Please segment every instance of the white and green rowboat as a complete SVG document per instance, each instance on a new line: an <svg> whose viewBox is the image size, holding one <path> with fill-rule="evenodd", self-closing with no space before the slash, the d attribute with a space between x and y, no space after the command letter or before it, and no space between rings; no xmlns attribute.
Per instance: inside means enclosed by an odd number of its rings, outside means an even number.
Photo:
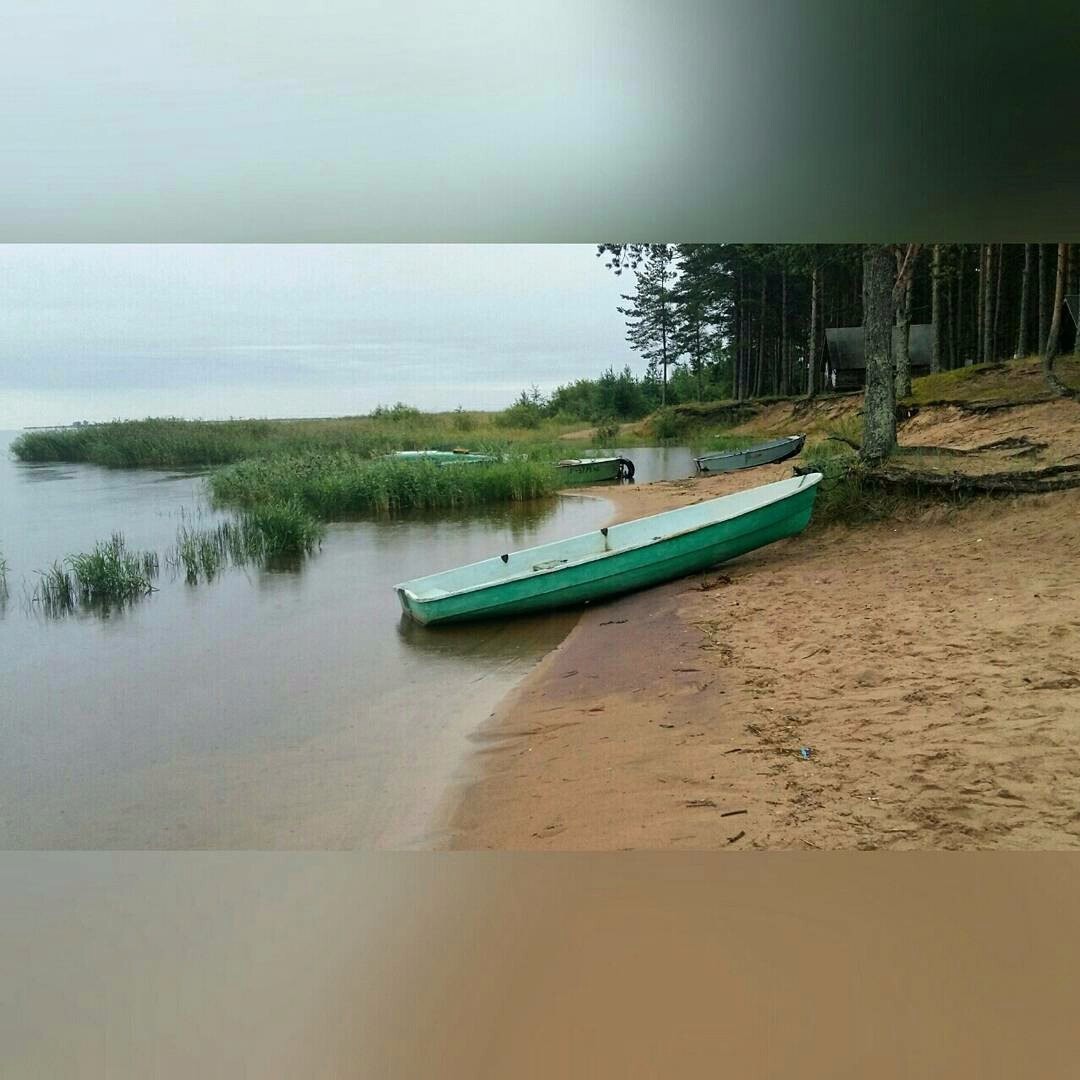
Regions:
<svg viewBox="0 0 1080 1080"><path fill-rule="evenodd" d="M809 521L820 473L811 473L715 499L409 581L395 586L404 612L424 624L507 616L583 603L657 584L706 568L802 531Z"/></svg>
<svg viewBox="0 0 1080 1080"><path fill-rule="evenodd" d="M632 479L634 475L634 465L630 459L621 457L607 457L603 458L569 459L557 462L556 466L560 476L565 482L580 483L592 483L623 478Z"/></svg>
<svg viewBox="0 0 1080 1080"><path fill-rule="evenodd" d="M773 440L740 450L711 453L695 459L698 472L721 472L734 471L762 465L781 462L800 453L805 443L805 435L800 434Z"/></svg>

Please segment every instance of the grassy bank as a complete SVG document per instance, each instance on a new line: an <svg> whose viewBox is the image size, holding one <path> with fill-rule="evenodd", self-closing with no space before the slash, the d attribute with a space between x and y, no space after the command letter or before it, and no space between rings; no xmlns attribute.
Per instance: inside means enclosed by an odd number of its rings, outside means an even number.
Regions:
<svg viewBox="0 0 1080 1080"><path fill-rule="evenodd" d="M328 520L366 513L389 513L405 510L467 507L502 502L530 500L554 494L559 484L555 471L546 463L519 459L494 464L441 466L426 462L402 462L381 459L371 460L346 451L285 454L244 461L212 473L208 481L216 503L260 512L270 505L290 504L319 519Z"/></svg>

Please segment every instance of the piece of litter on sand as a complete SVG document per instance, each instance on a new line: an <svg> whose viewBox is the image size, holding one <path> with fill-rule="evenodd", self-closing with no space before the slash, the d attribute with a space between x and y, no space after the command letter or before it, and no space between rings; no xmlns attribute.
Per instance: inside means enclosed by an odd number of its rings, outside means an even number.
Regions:
<svg viewBox="0 0 1080 1080"><path fill-rule="evenodd" d="M732 844L736 842L745 836L745 831L740 831L735 835L731 837L727 838L727 843Z"/></svg>
<svg viewBox="0 0 1080 1080"><path fill-rule="evenodd" d="M804 760L809 760L811 756L812 752L811 748L807 747L802 747L799 752L800 757Z"/></svg>
<svg viewBox="0 0 1080 1080"><path fill-rule="evenodd" d="M747 809L738 809L724 812L720 815L722 817L735 816L749 813Z"/></svg>

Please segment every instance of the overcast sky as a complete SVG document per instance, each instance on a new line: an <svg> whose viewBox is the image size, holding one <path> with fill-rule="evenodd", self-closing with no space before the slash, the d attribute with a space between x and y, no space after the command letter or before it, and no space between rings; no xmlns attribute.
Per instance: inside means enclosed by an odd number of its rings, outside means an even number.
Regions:
<svg viewBox="0 0 1080 1080"><path fill-rule="evenodd" d="M633 281L615 277L586 245L0 245L0 428L160 415L218 418L234 416L325 416L368 412L377 405L402 400L426 409L501 408L533 382L546 391L577 377L598 375L607 365L643 367L625 343L619 296Z"/></svg>

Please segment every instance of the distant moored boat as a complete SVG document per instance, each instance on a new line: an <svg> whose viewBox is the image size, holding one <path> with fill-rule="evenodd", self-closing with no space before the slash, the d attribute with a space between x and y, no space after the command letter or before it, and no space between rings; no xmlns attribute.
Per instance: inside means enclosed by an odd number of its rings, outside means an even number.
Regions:
<svg viewBox="0 0 1080 1080"><path fill-rule="evenodd" d="M408 451L397 451L385 456L390 459L407 462L412 461L426 461L441 465L461 463L474 463L493 462L498 459L491 455L475 453L462 449L456 449L447 451L430 450Z"/></svg>
<svg viewBox="0 0 1080 1080"><path fill-rule="evenodd" d="M623 478L632 479L634 475L634 465L630 459L622 457L606 457L604 458L570 459L559 461L556 466L561 476L572 482L590 483Z"/></svg>
<svg viewBox="0 0 1080 1080"><path fill-rule="evenodd" d="M720 452L707 454L695 459L698 472L719 472L734 471L783 461L800 453L805 443L805 435L799 434L755 445L744 450Z"/></svg>

